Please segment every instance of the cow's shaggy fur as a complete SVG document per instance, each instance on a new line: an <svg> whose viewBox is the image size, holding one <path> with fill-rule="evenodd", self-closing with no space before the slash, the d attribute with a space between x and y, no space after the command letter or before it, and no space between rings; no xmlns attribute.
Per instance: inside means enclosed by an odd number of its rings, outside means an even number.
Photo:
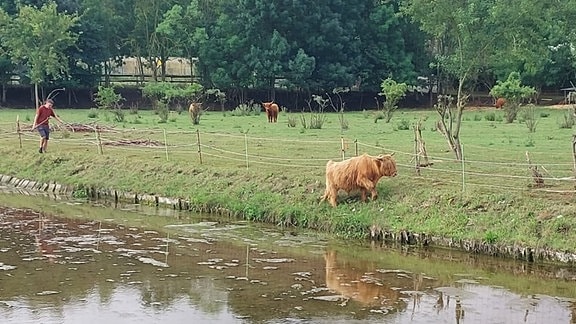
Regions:
<svg viewBox="0 0 576 324"><path fill-rule="evenodd" d="M500 109L503 108L503 107L506 103L506 99L502 98L498 98L495 103L495 107L496 109Z"/></svg>
<svg viewBox="0 0 576 324"><path fill-rule="evenodd" d="M202 103L201 103L193 102L195 103L191 103L189 107L189 113L192 120L192 123L195 125L199 124L200 117L202 110Z"/></svg>
<svg viewBox="0 0 576 324"><path fill-rule="evenodd" d="M387 155L371 156L366 154L339 162L329 160L326 165L326 187L325 192L320 201L328 200L331 205L335 207L337 204L337 197L339 189L349 193L360 189L362 202L366 201L367 192L370 191L372 200L376 199L378 195L376 188L378 181L384 176L393 177L397 175L396 163L392 155Z"/></svg>
<svg viewBox="0 0 576 324"><path fill-rule="evenodd" d="M279 113L279 108L277 104L273 102L263 102L262 105L266 112L267 118L268 118L268 122L277 122L277 118Z"/></svg>

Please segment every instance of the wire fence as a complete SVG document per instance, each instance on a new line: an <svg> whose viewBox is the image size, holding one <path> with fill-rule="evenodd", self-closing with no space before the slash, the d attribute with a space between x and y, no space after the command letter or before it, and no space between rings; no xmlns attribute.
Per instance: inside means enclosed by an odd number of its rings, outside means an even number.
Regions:
<svg viewBox="0 0 576 324"><path fill-rule="evenodd" d="M280 138L270 138L238 134L198 131L170 131L163 129L108 129L96 127L74 131L64 127L52 133L51 146L57 145L69 151L85 150L88 154L112 155L121 153L136 156L149 155L169 161L214 166L235 166L248 169L277 170L281 168L299 169L322 177L327 161L344 159L364 153L375 155L394 152L400 176L414 177L433 186L459 186L464 192L468 188L475 187L486 192L533 191L562 194L575 192L574 164L572 152L566 150L566 154L534 151L529 153L540 158L529 161L528 151L524 157L514 160L508 155L504 160L495 148L490 154L484 154L492 148L463 145L463 160L454 159L451 152L428 155L429 166L419 167L415 164L417 152L409 152L393 148L370 144L360 139L336 138L332 140L307 140ZM33 147L38 141L38 134L13 123L0 123L0 143L11 146L16 139L21 147Z"/></svg>

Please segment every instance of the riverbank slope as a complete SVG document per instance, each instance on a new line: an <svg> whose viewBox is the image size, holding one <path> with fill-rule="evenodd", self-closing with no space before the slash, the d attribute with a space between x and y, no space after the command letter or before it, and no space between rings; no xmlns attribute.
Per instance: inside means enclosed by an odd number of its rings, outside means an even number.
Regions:
<svg viewBox="0 0 576 324"><path fill-rule="evenodd" d="M374 122L365 114L350 114L347 121L355 127L332 146L338 115L328 115L328 129L295 131L283 125L267 125L264 116L232 117L215 113L203 115L200 131L190 131L190 122L185 115L174 115L174 122L166 126L144 122L128 122L120 129L96 132L71 132L64 129L54 132L48 154L37 153L37 133L25 133L21 149L15 132L0 138L0 174L41 183L60 183L77 197L100 193L118 193L122 196L143 199L145 203L163 202L165 197L184 202L184 208L220 213L224 215L291 228L308 228L366 240L372 227L385 237L405 243L449 246L473 252L510 257L526 260L576 263L576 214L573 195L566 181L555 187L531 188L526 166L510 160L522 158L527 147L518 144L517 138L525 138L521 125L507 125L485 118L494 112L473 112L475 117L464 121L469 133L488 133L493 129L509 132L506 141L496 141L494 136L462 138L466 143L473 142L479 146L477 158L472 145L466 146L467 165L449 159L451 154L445 151L445 141L435 133L426 133L432 168L423 168L420 175L415 173L411 155L405 154L413 145L412 131L401 131L400 124L374 127ZM351 138L365 138L358 151L373 153L395 151L400 173L396 178L383 178L378 186L379 198L364 204L355 196L341 198L337 208L318 202L324 190L324 168L326 158L342 147L348 156L354 155ZM568 173L571 169L555 171L553 165L571 165L570 156L562 151L543 151L539 155L532 153L531 157L541 162L548 158L547 170L555 174ZM556 149L570 130L558 129L549 118L549 132L531 141L549 141L546 150ZM430 128L434 121L423 118L423 113L411 112L401 114L401 121L419 120ZM65 121L74 120L75 111L63 113ZM502 146L498 154L486 155L486 148L494 150ZM560 161L558 153L568 161ZM214 133L215 124L221 133ZM45 191L55 187L44 186Z"/></svg>

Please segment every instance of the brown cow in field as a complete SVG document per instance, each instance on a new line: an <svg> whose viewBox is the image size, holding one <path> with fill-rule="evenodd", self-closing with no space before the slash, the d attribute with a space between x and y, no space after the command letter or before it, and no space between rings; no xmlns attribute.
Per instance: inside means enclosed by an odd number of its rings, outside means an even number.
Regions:
<svg viewBox="0 0 576 324"><path fill-rule="evenodd" d="M503 108L503 107L506 103L506 99L504 98L499 98L496 100L495 107L496 109L500 109Z"/></svg>
<svg viewBox="0 0 576 324"><path fill-rule="evenodd" d="M326 165L326 187L325 192L320 201L328 200L334 208L337 204L337 199L338 191L342 190L350 193L357 190L361 190L361 201L366 201L367 192L370 191L372 200L376 199L378 195L375 189L379 180L384 176L392 177L397 176L396 163L392 155L387 155L371 156L366 154L339 162L328 161Z"/></svg>
<svg viewBox="0 0 576 324"><path fill-rule="evenodd" d="M189 113L192 120L192 123L195 125L199 124L199 121L202 110L202 103L194 102L195 103L191 103L189 107Z"/></svg>
<svg viewBox="0 0 576 324"><path fill-rule="evenodd" d="M277 122L277 117L279 112L279 108L277 104L273 102L263 102L262 105L265 109L268 120L268 122Z"/></svg>

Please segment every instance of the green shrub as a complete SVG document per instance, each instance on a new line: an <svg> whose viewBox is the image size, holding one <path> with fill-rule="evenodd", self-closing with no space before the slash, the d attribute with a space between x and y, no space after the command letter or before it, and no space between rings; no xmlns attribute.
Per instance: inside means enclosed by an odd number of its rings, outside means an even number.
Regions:
<svg viewBox="0 0 576 324"><path fill-rule="evenodd" d="M384 120L386 117L385 113L382 111L377 111L376 113L375 111L374 117L374 121L376 124L378 120Z"/></svg>
<svg viewBox="0 0 576 324"><path fill-rule="evenodd" d="M496 119L496 113L494 112L490 112L488 113L483 117L488 121L495 121Z"/></svg>
<svg viewBox="0 0 576 324"><path fill-rule="evenodd" d="M160 118L159 123L166 123L168 119L169 113L168 105L164 102L162 101L158 101L157 104L156 108L156 112L159 117Z"/></svg>
<svg viewBox="0 0 576 324"><path fill-rule="evenodd" d="M239 104L235 109L230 112L230 115L235 116L244 116L259 115L261 112L261 107L257 104Z"/></svg>
<svg viewBox="0 0 576 324"><path fill-rule="evenodd" d="M410 128L410 122L408 120L404 119L403 119L398 122L397 127L398 130L409 130Z"/></svg>
<svg viewBox="0 0 576 324"><path fill-rule="evenodd" d="M88 118L93 118L91 119L98 118L98 112L97 110L92 108L92 109L89 110L88 114Z"/></svg>

